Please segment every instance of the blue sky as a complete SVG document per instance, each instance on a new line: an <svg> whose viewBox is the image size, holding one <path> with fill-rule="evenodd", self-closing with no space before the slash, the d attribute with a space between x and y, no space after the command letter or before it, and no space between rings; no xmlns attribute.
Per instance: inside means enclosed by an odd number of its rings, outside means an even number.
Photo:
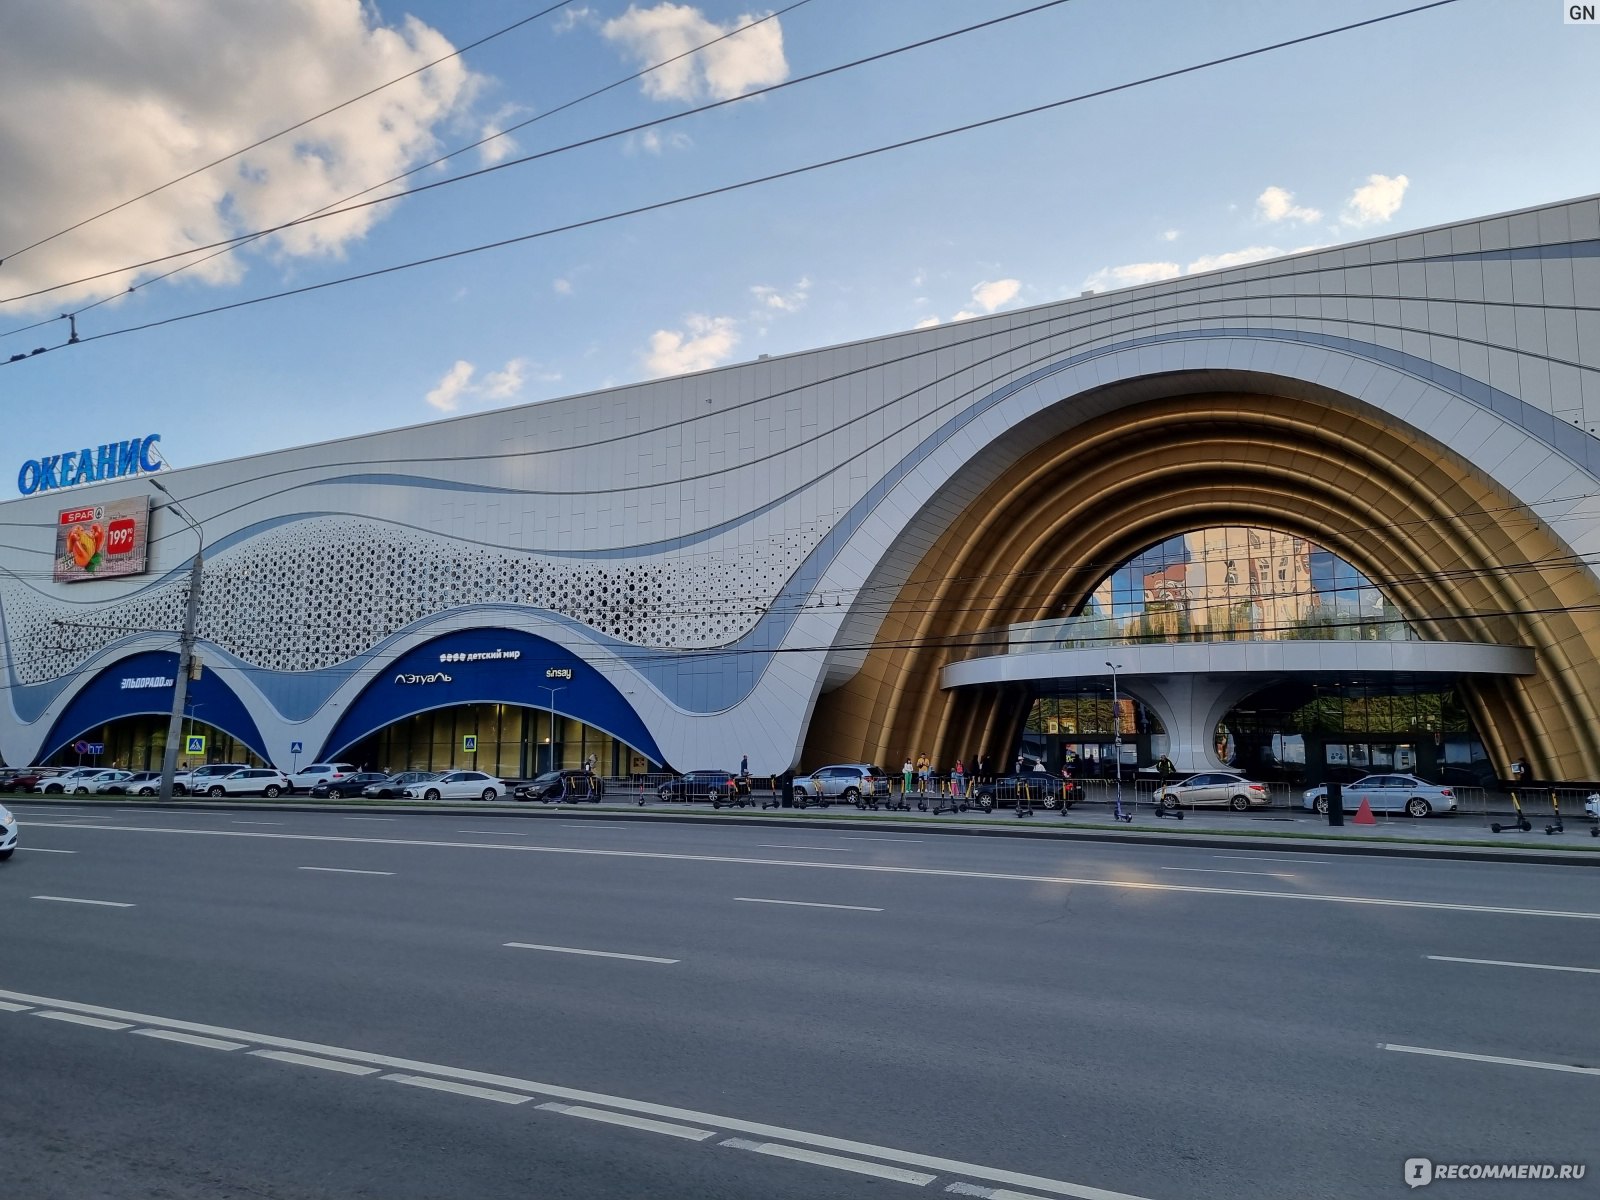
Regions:
<svg viewBox="0 0 1600 1200"><path fill-rule="evenodd" d="M194 464L911 328L1299 247L1342 242L1590 193L1597 189L1600 27L1563 26L1556 0L1464 0L1446 8L824 172L362 283L70 347L0 369L11 473L24 459L158 430L174 465ZM17 248L534 12L542 3L300 0L265 6L204 0L125 0L114 21L96 0L65 0L0 16L0 75L10 80L0 128L0 295L9 296L293 216L627 74L645 62L751 19L744 3L662 4L583 0L269 146L23 254ZM1405 7L1398 2L1076 0L986 31L684 121L370 210L360 223L263 243L83 314L84 336L562 224L906 138ZM813 0L760 30L739 35L648 90L635 82L513 134L517 153L534 152L1027 7L1023 0ZM0 333L144 282L150 271L0 307ZM64 323L0 340L0 357L64 341Z"/></svg>

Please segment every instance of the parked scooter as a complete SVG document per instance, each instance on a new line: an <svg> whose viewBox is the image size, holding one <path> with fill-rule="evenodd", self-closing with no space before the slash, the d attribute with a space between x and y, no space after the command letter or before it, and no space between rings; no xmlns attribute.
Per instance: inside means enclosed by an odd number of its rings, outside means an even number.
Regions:
<svg viewBox="0 0 1600 1200"><path fill-rule="evenodd" d="M1510 794L1516 816L1515 821L1504 825L1497 823L1491 823L1492 832L1497 833L1514 829L1518 829L1523 832L1531 831L1532 826L1530 821L1524 816L1517 792L1514 788Z"/></svg>

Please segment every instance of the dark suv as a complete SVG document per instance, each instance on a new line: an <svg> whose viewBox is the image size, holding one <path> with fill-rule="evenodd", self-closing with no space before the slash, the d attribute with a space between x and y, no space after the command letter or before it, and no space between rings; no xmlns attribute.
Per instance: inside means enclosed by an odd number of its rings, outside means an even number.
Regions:
<svg viewBox="0 0 1600 1200"><path fill-rule="evenodd" d="M826 808L832 801L837 800L863 808L874 808L890 799L889 777L882 768L872 764L857 763L832 765L819 768L807 777L797 778L793 785L794 805L803 808L814 802Z"/></svg>
<svg viewBox="0 0 1600 1200"><path fill-rule="evenodd" d="M565 769L544 773L530 781L516 786L512 792L512 798L517 801L562 802L600 802L604 795L604 781L593 773L580 769Z"/></svg>
<svg viewBox="0 0 1600 1200"><path fill-rule="evenodd" d="M978 808L987 811L998 805L1036 804L1048 809L1070 809L1080 797L1078 786L1074 780L1063 780L1043 772L1025 772L1018 774L1005 775L972 786L969 790L971 798Z"/></svg>
<svg viewBox="0 0 1600 1200"><path fill-rule="evenodd" d="M743 783L734 771L709 769L691 771L661 784L657 789L658 798L663 802L709 800L717 806L739 796L741 792L748 798L749 792L748 782Z"/></svg>

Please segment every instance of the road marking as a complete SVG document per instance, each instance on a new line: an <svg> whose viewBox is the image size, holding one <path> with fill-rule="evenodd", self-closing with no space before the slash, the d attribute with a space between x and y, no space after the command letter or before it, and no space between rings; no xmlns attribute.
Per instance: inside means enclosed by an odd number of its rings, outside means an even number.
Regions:
<svg viewBox="0 0 1600 1200"><path fill-rule="evenodd" d="M244 1049L246 1044L242 1043L207 1037L171 1030L146 1028L132 1030L135 1034L162 1040L227 1051Z"/></svg>
<svg viewBox="0 0 1600 1200"><path fill-rule="evenodd" d="M832 852L853 853L852 848L793 844L758 844L758 848L768 848L784 850L823 851Z"/></svg>
<svg viewBox="0 0 1600 1200"><path fill-rule="evenodd" d="M1600 1076L1600 1068L1507 1057L1395 1044L1378 1043L1380 1049L1410 1054L1448 1058L1499 1065L1507 1065L1595 1076Z"/></svg>
<svg viewBox="0 0 1600 1200"><path fill-rule="evenodd" d="M1146 1200L1137 1196L1040 1176L736 1118L513 1077L193 1022L38 996L0 989L1 999L195 1033L372 1064L375 1068L415 1073L531 1093L552 1098L711 1127L768 1140L777 1139L990 1182L1025 1187L1084 1200Z"/></svg>
<svg viewBox="0 0 1600 1200"><path fill-rule="evenodd" d="M767 866L1011 882L1058 884L1092 888L1388 907L1433 911L1559 918L1600 921L1600 911L1538 909L1433 901L1143 881L980 871L948 868L775 859L738 855L716 855L658 851L530 845L506 845L423 839L360 837L321 834L256 832L176 827L96 826L106 832L301 841L327 843L483 850L503 852ZM32 822L31 828L74 827L46 822Z"/></svg>
<svg viewBox="0 0 1600 1200"><path fill-rule="evenodd" d="M311 866L299 866L299 870L332 873L342 873L377 876L392 876L395 872L387 871L366 870Z"/></svg>
<svg viewBox="0 0 1600 1200"><path fill-rule="evenodd" d="M813 907L856 911L883 912L884 908L816 902L806 902L789 900L745 897L734 897L735 901L779 905Z"/></svg>
<svg viewBox="0 0 1600 1200"><path fill-rule="evenodd" d="M74 850L52 849L42 847L26 846L20 846L16 848L28 852L56 853L57 854L74 854L78 852Z"/></svg>
<svg viewBox="0 0 1600 1200"><path fill-rule="evenodd" d="M121 908L129 908L137 906L131 903L105 901L101 900L43 895L37 895L30 898L36 900Z"/></svg>
<svg viewBox="0 0 1600 1200"><path fill-rule="evenodd" d="M527 832L516 832L473 830L457 830L456 833L466 834L496 836L502 836L523 837L527 836Z"/></svg>
<svg viewBox="0 0 1600 1200"><path fill-rule="evenodd" d="M1261 862L1285 862L1304 863L1322 865L1332 865L1332 860L1321 860L1310 858L1299 858L1279 856L1270 856L1262 854L1240 855L1213 854L1211 857L1219 859L1247 860Z"/></svg>
<svg viewBox="0 0 1600 1200"><path fill-rule="evenodd" d="M282 1050L252 1050L251 1055L288 1063L355 1075L365 1076L379 1073L379 1068L366 1066Z"/></svg>
<svg viewBox="0 0 1600 1200"><path fill-rule="evenodd" d="M32 1015L48 1019L108 1030L125 1030L131 1028L131 1023L62 1011L36 1011Z"/></svg>
<svg viewBox="0 0 1600 1200"><path fill-rule="evenodd" d="M659 1121L585 1106L549 1102L538 1105L539 1109L585 1119L658 1133L694 1141L703 1141L715 1135L715 1131L676 1123Z"/></svg>
<svg viewBox="0 0 1600 1200"><path fill-rule="evenodd" d="M533 1097L528 1095L414 1075L391 1073L382 1075L382 1079L412 1086L462 1095L513 1105L529 1102Z"/></svg>
<svg viewBox="0 0 1600 1200"><path fill-rule="evenodd" d="M925 839L910 837L877 837L854 835L840 835L842 840L855 840L889 842L920 842Z"/></svg>
<svg viewBox="0 0 1600 1200"><path fill-rule="evenodd" d="M506 948L528 949L585 956L592 956L669 965L679 963L680 959L658 957L624 953L515 942L503 943Z"/></svg>
<svg viewBox="0 0 1600 1200"><path fill-rule="evenodd" d="M285 822L267 821L243 820L234 820L230 823L241 825L276 826L281 826Z"/></svg>
<svg viewBox="0 0 1600 1200"><path fill-rule="evenodd" d="M1270 872L1248 871L1228 869L1195 868L1173 867L1162 867L1161 870L1195 873L1217 873L1233 875L1256 876L1279 878L1295 878L1293 874Z"/></svg>
<svg viewBox="0 0 1600 1200"><path fill-rule="evenodd" d="M30 1011L32 1006L5 1001L7 1002L0 1002L0 1011L17 1012L21 1012Z"/></svg>
<svg viewBox="0 0 1600 1200"><path fill-rule="evenodd" d="M1006 1189L994 1189L962 1182L949 1184L945 1189L947 1193L984 1198L984 1200L1046 1200L1044 1198L1031 1193L1024 1193Z"/></svg>
<svg viewBox="0 0 1600 1200"><path fill-rule="evenodd" d="M935 1175L839 1156L771 1142L760 1142L739 1138L723 1140L720 1145L772 1156L834 1168L920 1186L924 1186L935 1179Z"/></svg>
<svg viewBox="0 0 1600 1200"><path fill-rule="evenodd" d="M398 819L391 817L357 816L347 816L342 819L354 821L383 822L392 822Z"/></svg>
<svg viewBox="0 0 1600 1200"><path fill-rule="evenodd" d="M1600 968L1570 966L1498 960L1491 960L1433 955L1426 955L1427 959L1432 961L1531 969L1564 972L1594 974L1600 975Z"/></svg>

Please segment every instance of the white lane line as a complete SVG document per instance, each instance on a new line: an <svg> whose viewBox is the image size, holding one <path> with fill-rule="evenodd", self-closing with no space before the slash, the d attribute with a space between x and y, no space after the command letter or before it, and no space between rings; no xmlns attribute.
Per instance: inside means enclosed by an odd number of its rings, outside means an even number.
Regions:
<svg viewBox="0 0 1600 1200"><path fill-rule="evenodd" d="M549 1102L538 1105L539 1109L585 1119L658 1133L694 1141L703 1141L715 1135L715 1131L676 1123L655 1120L584 1106Z"/></svg>
<svg viewBox="0 0 1600 1200"><path fill-rule="evenodd" d="M1023 1193L1008 1189L995 1189L957 1181L945 1187L945 1192L960 1195L978 1197L988 1200L1046 1200L1044 1198L1032 1193Z"/></svg>
<svg viewBox="0 0 1600 1200"><path fill-rule="evenodd" d="M508 948L535 950L585 956L591 956L669 965L679 963L679 959L632 954L517 942L509 942L502 945Z"/></svg>
<svg viewBox="0 0 1600 1200"><path fill-rule="evenodd" d="M1215 873L1246 876L1257 876L1277 878L1295 878L1293 874L1273 872L1248 871L1229 869L1196 868L1174 867L1162 867L1161 870L1194 873Z"/></svg>
<svg viewBox="0 0 1600 1200"><path fill-rule="evenodd" d="M36 900L121 908L129 908L137 906L131 903L47 895L37 895L30 898Z"/></svg>
<svg viewBox="0 0 1600 1200"><path fill-rule="evenodd" d="M388 817L358 816L347 816L342 819L354 821L381 822L393 822L398 818Z"/></svg>
<svg viewBox="0 0 1600 1200"><path fill-rule="evenodd" d="M27 846L19 846L18 849L29 852L44 853L69 854L75 854L78 852L74 850L53 849L41 847Z"/></svg>
<svg viewBox="0 0 1600 1200"><path fill-rule="evenodd" d="M330 873L340 873L375 876L391 876L396 873L389 871L383 871L310 866L301 866L296 869L307 871L312 871Z"/></svg>
<svg viewBox="0 0 1600 1200"><path fill-rule="evenodd" d="M1424 957L1432 961L1517 968L1600 975L1600 968L1531 963L1525 962L1457 957L1434 955L1428 955Z"/></svg>
<svg viewBox="0 0 1600 1200"><path fill-rule="evenodd" d="M734 897L734 901L778 905L811 907L854 911L883 912L884 908L840 904L746 897Z"/></svg>
<svg viewBox="0 0 1600 1200"><path fill-rule="evenodd" d="M251 1055L298 1065L308 1066L331 1071L364 1076L378 1073L379 1068L366 1066L282 1050L252 1050Z"/></svg>
<svg viewBox="0 0 1600 1200"><path fill-rule="evenodd" d="M593 1105L751 1135L764 1140L777 1139L968 1178L1035 1189L1082 1200L1147 1200L1130 1194L942 1157L672 1106L503 1075L187 1021L38 996L0 989L0 999L117 1019L319 1055L332 1056L393 1071L410 1072L538 1094L562 1101Z"/></svg>
<svg viewBox="0 0 1600 1200"><path fill-rule="evenodd" d="M452 1093L512 1105L525 1103L534 1098L528 1095L408 1074L391 1073L382 1075L382 1079L411 1086Z"/></svg>
<svg viewBox="0 0 1600 1200"><path fill-rule="evenodd" d="M877 837L854 835L839 835L842 840L855 840L899 843L900 842L920 842L925 839L912 837Z"/></svg>
<svg viewBox="0 0 1600 1200"><path fill-rule="evenodd" d="M1301 863L1321 865L1332 865L1332 860L1323 860L1311 858L1302 858L1278 856L1271 856L1263 854L1243 855L1211 854L1211 857L1219 859L1244 860L1267 863L1279 862L1290 863Z"/></svg>
<svg viewBox="0 0 1600 1200"><path fill-rule="evenodd" d="M246 820L232 820L231 824L242 825L273 826L281 826L285 822Z"/></svg>
<svg viewBox="0 0 1600 1200"><path fill-rule="evenodd" d="M1499 1065L1507 1065L1595 1076L1600 1076L1600 1068L1499 1056L1487 1055L1398 1044L1378 1043L1379 1049L1417 1055L1440 1057Z"/></svg>
<svg viewBox="0 0 1600 1200"><path fill-rule="evenodd" d="M936 1179L935 1175L805 1149L771 1142L760 1142L739 1138L722 1140L720 1145L767 1155L834 1168L920 1186L924 1186Z"/></svg>
<svg viewBox="0 0 1600 1200"><path fill-rule="evenodd" d="M528 836L526 832L513 832L478 830L456 830L458 834L497 836L523 837Z"/></svg>
<svg viewBox="0 0 1600 1200"><path fill-rule="evenodd" d="M340 844L380 845L653 860L784 867L811 870L853 871L944 878L1073 885L1078 887L1386 907L1432 911L1558 918L1600 921L1600 911L1542 909L1364 896L1096 878L980 871L948 868L776 859L738 855L717 855L638 850L531 845L502 845L426 839L360 837L320 834L255 832L177 827L99 826L93 828L106 832L301 841ZM32 822L31 828L73 827L46 822Z"/></svg>
<svg viewBox="0 0 1600 1200"><path fill-rule="evenodd" d="M0 1011L15 1012L21 1012L30 1011L32 1006L5 1001L7 1002L0 1002Z"/></svg>
<svg viewBox="0 0 1600 1200"><path fill-rule="evenodd" d="M237 1042L185 1033L180 1031L150 1028L133 1029L135 1034L161 1040L227 1051L232 1051L245 1048L245 1043Z"/></svg>
<svg viewBox="0 0 1600 1200"><path fill-rule="evenodd" d="M793 844L758 844L758 848L768 848L784 850L823 851L839 853L854 853L854 849L837 847Z"/></svg>
<svg viewBox="0 0 1600 1200"><path fill-rule="evenodd" d="M36 1011L32 1015L48 1019L107 1030L125 1030L131 1027L131 1023L63 1011Z"/></svg>

